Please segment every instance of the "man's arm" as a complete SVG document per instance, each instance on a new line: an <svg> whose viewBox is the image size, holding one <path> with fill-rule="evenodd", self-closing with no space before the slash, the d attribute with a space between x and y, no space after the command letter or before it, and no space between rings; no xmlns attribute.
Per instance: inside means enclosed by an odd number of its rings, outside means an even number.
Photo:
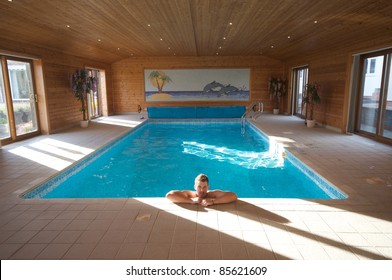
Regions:
<svg viewBox="0 0 392 280"><path fill-rule="evenodd" d="M210 191L208 194L207 198L203 200L201 204L204 206L208 206L216 204L220 204L229 203L236 201L238 198L236 194L232 192L226 191L214 190L216 191Z"/></svg>
<svg viewBox="0 0 392 280"><path fill-rule="evenodd" d="M195 201L191 198L195 198L196 196L196 194L194 192L186 190L184 191L172 190L166 194L166 198L170 200L175 203L183 203L194 204L198 203L197 200Z"/></svg>

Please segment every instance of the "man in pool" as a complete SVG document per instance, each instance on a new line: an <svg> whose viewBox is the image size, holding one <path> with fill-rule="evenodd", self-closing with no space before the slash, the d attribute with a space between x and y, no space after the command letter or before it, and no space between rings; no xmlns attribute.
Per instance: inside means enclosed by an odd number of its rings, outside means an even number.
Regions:
<svg viewBox="0 0 392 280"><path fill-rule="evenodd" d="M209 181L208 177L204 174L199 174L195 179L195 183L194 185L195 191L187 190L182 191L174 190L171 191L166 194L166 198L170 200L175 203L199 204L206 207L211 205L227 203L233 202L237 200L237 195L233 192L217 190L213 190L209 191Z"/></svg>

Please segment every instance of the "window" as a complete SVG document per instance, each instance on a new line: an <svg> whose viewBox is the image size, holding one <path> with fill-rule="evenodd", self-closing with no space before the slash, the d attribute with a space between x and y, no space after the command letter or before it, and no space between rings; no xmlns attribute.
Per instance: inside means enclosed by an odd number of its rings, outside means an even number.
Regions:
<svg viewBox="0 0 392 280"><path fill-rule="evenodd" d="M370 62L370 68L369 73L374 74L375 72L376 63L376 59L371 59Z"/></svg>

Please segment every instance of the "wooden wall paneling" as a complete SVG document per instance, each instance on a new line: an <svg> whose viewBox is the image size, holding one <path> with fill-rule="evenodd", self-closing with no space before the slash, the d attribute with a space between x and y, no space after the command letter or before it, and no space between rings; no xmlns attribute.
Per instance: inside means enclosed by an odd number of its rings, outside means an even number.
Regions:
<svg viewBox="0 0 392 280"><path fill-rule="evenodd" d="M315 113L316 120L325 125L337 128L345 133L347 127L348 101L350 85L351 73L352 55L359 52L369 51L392 47L392 38L380 37L378 39L352 44L338 44L333 48L329 50L323 50L315 51L309 54L293 57L285 62L289 72L291 71L292 67L300 66L305 64L309 66L309 82L316 82L320 83L322 87L321 94L322 101L319 107Z"/></svg>
<svg viewBox="0 0 392 280"><path fill-rule="evenodd" d="M64 79L76 69L87 65L99 69L105 69L107 76L107 100L108 114L135 111L139 103L144 107L157 104L144 102L143 68L156 68L251 67L251 101L262 99L267 110L273 109L267 90L268 76L275 75L290 77L291 67L308 64L310 81L318 81L327 89L317 117L322 123L344 129L347 110L347 97L350 80L348 56L358 52L369 51L392 46L391 19L392 4L387 1L373 1L365 0L343 3L337 0L319 3L309 0L293 7L290 1L277 7L275 1L229 1L219 0L171 1L167 6L160 9L152 9L161 1L89 1L80 5L70 1L53 0L50 4L42 3L32 6L24 5L18 1L0 3L4 24L0 25L0 49L37 58L42 60L50 131L55 131L76 123L80 116L79 107L72 97ZM290 95L283 99L282 107L290 110ZM75 21L70 31L64 26L69 18ZM215 53L219 46L223 46L217 57ZM102 42L97 41L97 35L102 35ZM159 41L160 35L168 39ZM152 29L145 24L150 21ZM228 35L225 41L221 34ZM58 103L66 104L61 108ZM232 20L233 26L227 24ZM84 28L88 29L87 36Z"/></svg>
<svg viewBox="0 0 392 280"><path fill-rule="evenodd" d="M315 119L320 123L324 125L329 125L340 128L343 124L336 120L341 119L342 105L342 101L344 97L344 92L346 77L346 73L345 62L346 56L340 52L332 52L309 55L303 58L297 58L297 62L289 62L290 68L302 65L307 64L309 68L309 82L316 82L321 85L320 94L321 101L318 105L315 111Z"/></svg>
<svg viewBox="0 0 392 280"><path fill-rule="evenodd" d="M234 105L232 104L249 105L255 101L262 100L265 104L265 110L272 111L272 103L269 98L267 87L269 76L275 74L282 76L284 75L284 64L280 61L260 56L256 57L168 57L130 58L117 62L112 65L113 77L113 89L114 107L116 113L136 112L138 104L143 108L150 106L177 106L202 105L206 106L215 105ZM250 95L250 101L246 102L220 101L208 102L146 102L144 95L144 69L189 69L212 68L243 68L251 68Z"/></svg>
<svg viewBox="0 0 392 280"><path fill-rule="evenodd" d="M10 55L29 57L38 61L42 68L41 82L39 84L40 101L38 105L39 107L40 116L48 120L47 124L43 121L42 133L52 133L76 125L82 117L79 104L73 96L71 90L70 76L77 68L81 68L87 65L99 69L104 69L106 73L109 73L106 78L107 86L107 104L109 113L113 113L113 106L111 98L111 65L104 63L90 60L82 57L72 56L56 51L28 44L21 44L8 40L4 40L0 42L0 50L4 50ZM44 98L45 102L41 99Z"/></svg>

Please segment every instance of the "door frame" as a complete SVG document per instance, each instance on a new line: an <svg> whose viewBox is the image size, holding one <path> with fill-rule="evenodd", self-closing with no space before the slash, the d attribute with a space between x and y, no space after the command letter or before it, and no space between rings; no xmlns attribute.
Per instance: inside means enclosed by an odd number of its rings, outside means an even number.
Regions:
<svg viewBox="0 0 392 280"><path fill-rule="evenodd" d="M381 135L384 127L384 121L386 113L387 97L388 97L389 75L391 70L392 64L392 49L387 49L385 50L377 51L369 53L364 54L360 56L359 70L360 76L358 82L357 96L355 121L354 130L355 133L370 138L374 139L378 141L383 142L390 144L392 143L392 139ZM383 65L381 73L380 92L378 100L377 116L376 123L376 132L374 133L360 129L361 123L361 119L363 96L364 85L366 77L366 70L364 66L366 59L373 58L371 57L383 56Z"/></svg>
<svg viewBox="0 0 392 280"><path fill-rule="evenodd" d="M0 55L0 59L3 76L4 88L5 97L7 109L8 116L8 120L10 135L9 137L1 139L2 144L7 144L18 141L30 138L41 134L40 127L38 101L37 88L35 82L35 77L33 60L29 59L23 58L5 55ZM37 128L35 131L29 132L21 135L17 135L12 95L9 74L7 61L9 60L18 61L22 62L29 63L30 67L32 88L34 92L34 99Z"/></svg>
<svg viewBox="0 0 392 280"><path fill-rule="evenodd" d="M306 71L306 77L304 77L303 86L303 92L305 89L305 85L307 84L309 75L309 69L308 65L303 65L305 66L294 67L292 70L292 102L291 106L292 114L300 118L305 119L306 117L306 107L304 107L301 103L301 113L297 113L298 99L300 92L299 94L298 85L298 75L299 71L307 70Z"/></svg>

